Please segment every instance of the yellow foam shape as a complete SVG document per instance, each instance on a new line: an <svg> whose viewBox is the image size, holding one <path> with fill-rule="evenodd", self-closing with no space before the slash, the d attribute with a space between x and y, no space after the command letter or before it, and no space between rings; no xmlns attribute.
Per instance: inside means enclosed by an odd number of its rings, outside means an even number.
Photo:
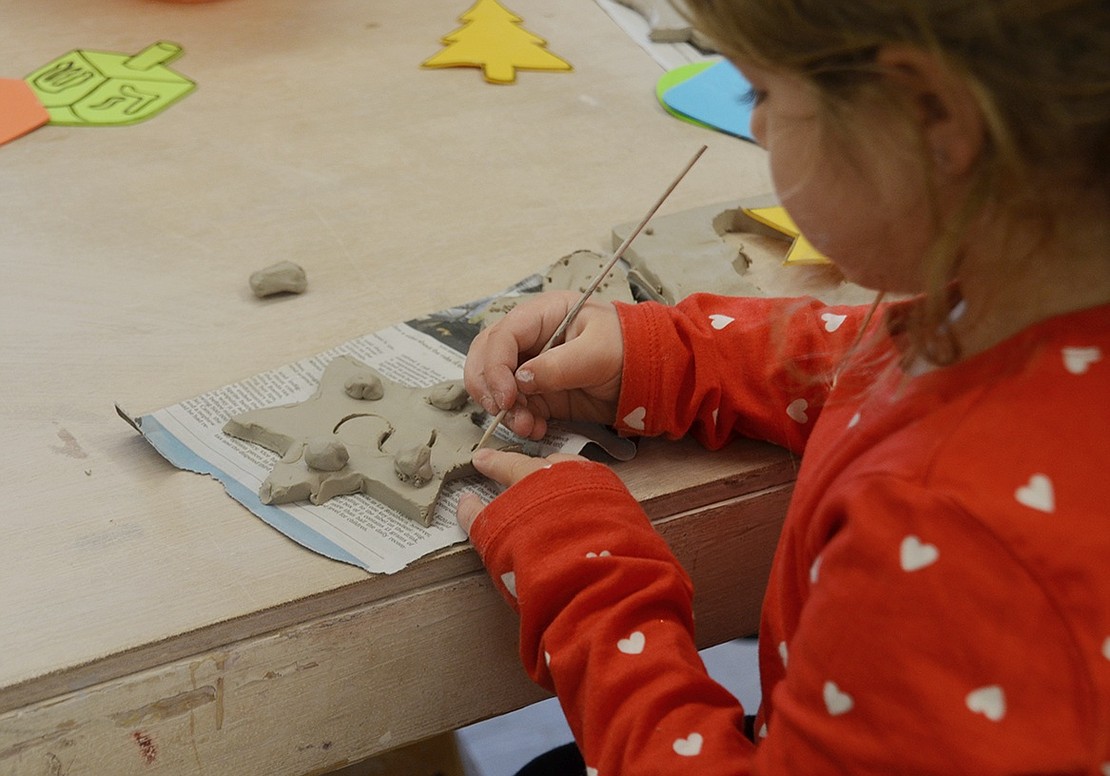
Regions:
<svg viewBox="0 0 1110 776"><path fill-rule="evenodd" d="M546 49L546 41L523 28L521 19L494 0L478 0L470 9L459 17L465 26L443 37L444 49L424 62L422 66L431 68L448 67L481 67L486 80L491 83L504 84L515 82L517 69L560 71L568 71L572 69L570 64Z"/></svg>
<svg viewBox="0 0 1110 776"><path fill-rule="evenodd" d="M801 233L797 226L784 207L780 206L758 208L745 208L743 212L755 220L779 232L792 239L792 243L784 260L784 264L812 264L831 263L829 259L819 252Z"/></svg>

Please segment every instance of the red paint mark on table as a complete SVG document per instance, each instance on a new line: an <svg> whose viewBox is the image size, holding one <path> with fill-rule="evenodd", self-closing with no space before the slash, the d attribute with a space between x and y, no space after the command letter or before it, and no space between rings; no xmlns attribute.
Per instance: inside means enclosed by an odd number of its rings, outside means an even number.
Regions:
<svg viewBox="0 0 1110 776"><path fill-rule="evenodd" d="M140 752L144 760L148 764L153 764L157 758L157 749L152 738L147 733L140 731L136 731L131 735L139 747Z"/></svg>

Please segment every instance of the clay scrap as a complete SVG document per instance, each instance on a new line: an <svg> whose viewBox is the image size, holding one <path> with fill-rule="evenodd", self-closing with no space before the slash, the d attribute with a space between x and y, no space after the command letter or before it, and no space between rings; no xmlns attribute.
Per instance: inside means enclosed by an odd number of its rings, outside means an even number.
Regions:
<svg viewBox="0 0 1110 776"><path fill-rule="evenodd" d="M472 451L483 433L475 418L485 417L482 409L471 401L460 381L452 381L418 389L393 382L365 364L349 356L339 356L327 365L315 394L303 402L251 411L232 417L223 428L225 434L260 445L282 456L259 489L260 500L267 505L307 500L319 505L338 495L362 492L428 527L444 484L476 472L470 462Z"/></svg>
<svg viewBox="0 0 1110 776"><path fill-rule="evenodd" d="M560 259L552 265L544 276L544 290L568 290L584 293L597 275L604 269L610 258L589 250L578 250ZM605 276L594 291L593 298L610 301L621 301L630 303L634 301L626 272L618 262Z"/></svg>
<svg viewBox="0 0 1110 776"><path fill-rule="evenodd" d="M684 8L681 0L616 0L621 4L634 10L644 18L649 28L649 40L655 43L676 43L691 42L706 51L715 51L714 45L705 35L694 29Z"/></svg>
<svg viewBox="0 0 1110 776"><path fill-rule="evenodd" d="M732 229L738 207L725 205L713 205L654 218L651 232L645 231L624 253L629 265L629 281L650 298L672 304L695 292L712 290L717 293L745 296L759 295L756 287L747 276L749 260L743 248L726 242L723 236ZM614 246L620 244L636 224L622 224L613 228L612 239Z"/></svg>
<svg viewBox="0 0 1110 776"><path fill-rule="evenodd" d="M476 320L482 327L490 326L510 311L519 302L540 291L567 290L583 293L608 262L610 258L590 250L581 249L564 256L551 265L543 275L542 284L537 291L523 294L518 293L502 296L491 302ZM595 300L634 302L628 274L619 261L603 279L592 296Z"/></svg>
<svg viewBox="0 0 1110 776"><path fill-rule="evenodd" d="M304 269L293 262L283 261L252 273L249 279L249 284L255 296L261 298L281 293L301 294L307 289L307 278Z"/></svg>
<svg viewBox="0 0 1110 776"><path fill-rule="evenodd" d="M834 265L783 265L793 240L751 216L744 211L776 204L769 197L744 201L716 204L656 217L650 230L645 230L627 249L624 256L629 265L628 281L640 296L672 305L696 292L709 292L727 295L768 297L812 295L830 304L857 304L872 301L875 292L847 283ZM621 244L636 224L627 223L613 227L611 238L614 247Z"/></svg>

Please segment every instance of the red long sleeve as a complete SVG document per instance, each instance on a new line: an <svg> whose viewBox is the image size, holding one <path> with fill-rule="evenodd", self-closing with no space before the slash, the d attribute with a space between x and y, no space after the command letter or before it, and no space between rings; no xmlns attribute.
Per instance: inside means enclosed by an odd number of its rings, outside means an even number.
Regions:
<svg viewBox="0 0 1110 776"><path fill-rule="evenodd" d="M1110 774L1110 524L1105 473L1110 447L1110 306L1048 320L963 363L912 378L893 370L890 343L869 362L881 367L829 379L865 312L810 303L695 297L677 308L643 305L621 309L627 359L619 411L624 430L677 436L689 430L714 447L742 432L804 449L803 462L769 582L760 632L761 681L765 690L758 746L743 737L740 705L706 675L693 644L690 582L619 480L601 464L563 463L534 474L499 497L477 520L471 538L521 618L521 655L533 679L556 691L588 764L595 774L1053 773ZM787 410L798 398L807 401L804 416Z"/></svg>
<svg viewBox="0 0 1110 776"><path fill-rule="evenodd" d="M625 379L630 379L635 388L624 392L617 416L626 431L675 438L691 433L710 449L717 449L737 436L768 440L800 453L829 394L831 380L868 317L868 308L847 306L829 307L814 299L744 299L741 305L733 298L697 293L673 308L655 304L619 305L625 336Z"/></svg>

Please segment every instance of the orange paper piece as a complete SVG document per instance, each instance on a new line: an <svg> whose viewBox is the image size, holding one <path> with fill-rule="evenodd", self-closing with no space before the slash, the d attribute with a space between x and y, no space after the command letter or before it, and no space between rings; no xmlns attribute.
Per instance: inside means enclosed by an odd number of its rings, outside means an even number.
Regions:
<svg viewBox="0 0 1110 776"><path fill-rule="evenodd" d="M792 244L788 250L784 264L823 264L830 263L829 259L819 252L801 233L793 220L782 206L773 206L761 208L745 208L743 212L755 220L779 232L792 240Z"/></svg>
<svg viewBox="0 0 1110 776"><path fill-rule="evenodd" d="M442 38L445 48L424 62L423 67L481 67L486 80L491 83L504 84L515 82L516 69L563 71L572 70L571 65L545 48L546 41L521 27L522 19L506 9L495 0L479 0L458 19L466 25Z"/></svg>
<svg viewBox="0 0 1110 776"><path fill-rule="evenodd" d="M29 85L18 79L0 79L0 145L22 136L47 123L50 117L48 113Z"/></svg>

